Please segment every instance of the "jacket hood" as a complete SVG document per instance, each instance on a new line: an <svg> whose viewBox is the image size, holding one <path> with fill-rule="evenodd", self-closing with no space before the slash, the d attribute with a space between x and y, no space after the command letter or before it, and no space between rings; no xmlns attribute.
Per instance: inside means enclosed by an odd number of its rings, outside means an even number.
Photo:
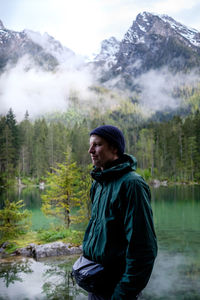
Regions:
<svg viewBox="0 0 200 300"><path fill-rule="evenodd" d="M136 171L137 165L137 161L135 157L131 155L127 154L123 154L120 158L114 161L110 164L109 168L102 170L96 167L95 166L93 170L91 173L92 178L99 182L108 181L112 180L115 178L121 177L124 174L131 171Z"/></svg>

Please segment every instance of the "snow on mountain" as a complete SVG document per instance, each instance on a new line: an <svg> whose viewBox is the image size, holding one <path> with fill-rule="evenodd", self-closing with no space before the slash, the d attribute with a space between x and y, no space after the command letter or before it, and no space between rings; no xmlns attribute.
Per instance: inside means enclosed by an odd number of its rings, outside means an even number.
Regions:
<svg viewBox="0 0 200 300"><path fill-rule="evenodd" d="M104 69L108 70L109 69L114 65L115 65L117 61L116 57L116 53L118 53L120 45L120 43L115 37L111 37L108 39L106 39L102 41L101 46L101 50L100 52L94 59L95 62L104 62Z"/></svg>
<svg viewBox="0 0 200 300"><path fill-rule="evenodd" d="M139 76L151 70L158 70L164 67L167 67L169 71L174 73L181 72L187 72L192 69L200 70L200 34L197 30L189 28L184 25L165 15L158 15L147 12L143 12L138 15L119 44L116 52L112 53L111 49L107 52L105 56L100 56L102 59L101 66L106 66L102 72L101 82L107 83L114 82L116 85L116 80L118 78L117 84L119 88L134 88L134 79ZM111 64L107 64L111 58L115 62Z"/></svg>
<svg viewBox="0 0 200 300"><path fill-rule="evenodd" d="M200 34L196 29L189 28L182 24L176 21L172 18L166 15L160 15L144 12L137 16L136 21L134 21L132 25L127 32L124 37L124 42L131 43L145 43L144 36L145 34L152 33L164 35L168 34L169 35L176 34L182 37L190 43L195 46L200 47Z"/></svg>
<svg viewBox="0 0 200 300"><path fill-rule="evenodd" d="M85 65L96 74L101 82L106 82L114 79L121 75L119 80L126 83L127 86L131 87L134 78L152 69L159 69L166 65L171 72L185 72L193 68L200 69L200 32L194 29L189 28L166 15L159 15L147 12L144 12L137 15L137 16L121 41L119 41L114 37L102 41L100 53L96 55L92 62L85 62ZM21 32L17 32L6 29L0 20L0 69L4 68L8 62L16 63L21 56L28 54L41 67L47 70L53 70L59 65L64 65L71 70L75 67L84 66L83 58L79 58L73 51L64 46L58 41L57 41L47 33L42 34L28 30Z"/></svg>
<svg viewBox="0 0 200 300"><path fill-rule="evenodd" d="M159 15L160 18L165 22L169 24L170 24L171 28L172 28L179 34L189 41L189 42L195 46L200 47L200 31L199 33L196 29L190 28L180 23L175 21L175 20L170 17L166 15Z"/></svg>
<svg viewBox="0 0 200 300"><path fill-rule="evenodd" d="M1 72L8 63L12 64L16 64L19 59L25 55L29 56L34 64L47 71L50 70L54 70L59 64L66 68L71 69L77 68L83 65L83 58L76 55L73 51L68 48L63 46L60 42L56 40L47 33L41 35L40 33L29 30L25 30L21 32L6 29L0 20L0 70Z"/></svg>
<svg viewBox="0 0 200 300"><path fill-rule="evenodd" d="M62 44L47 33L44 33L42 36L39 32L35 32L31 30L24 30L24 32L27 36L30 39L35 43L39 45L49 53L55 57L58 61L58 62L62 64L68 60L73 58L75 55L75 53L71 50L67 48L62 46Z"/></svg>

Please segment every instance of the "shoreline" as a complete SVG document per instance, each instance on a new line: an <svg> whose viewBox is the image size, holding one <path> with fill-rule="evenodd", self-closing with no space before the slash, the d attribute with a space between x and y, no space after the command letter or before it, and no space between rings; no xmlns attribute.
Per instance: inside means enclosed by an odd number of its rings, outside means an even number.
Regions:
<svg viewBox="0 0 200 300"><path fill-rule="evenodd" d="M200 185L200 182L196 181L192 182L193 181L172 181L169 179L160 179L156 178L146 179L144 178L147 183L151 186L153 187L168 186L186 185L189 186L196 185ZM38 183L31 182L24 184L26 183L22 183L22 180L16 179L15 184L11 187L20 189L29 188L39 188L40 190L44 190L48 185L44 182L46 181L42 181ZM0 186L1 189L6 189L6 187L4 186Z"/></svg>
<svg viewBox="0 0 200 300"><path fill-rule="evenodd" d="M5 250L7 248L0 248L0 261L3 260L10 258L23 257L32 258L36 260L37 261L43 258L57 257L64 256L68 256L72 255L81 254L82 252L82 245L78 246L72 246L72 244L59 241L55 241L57 242L47 243L39 245L32 243L25 247L17 249L14 252L10 253L6 253Z"/></svg>

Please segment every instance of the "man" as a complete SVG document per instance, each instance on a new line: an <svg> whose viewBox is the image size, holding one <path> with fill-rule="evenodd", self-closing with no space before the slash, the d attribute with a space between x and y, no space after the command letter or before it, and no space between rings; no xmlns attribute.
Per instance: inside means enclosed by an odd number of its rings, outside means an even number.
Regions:
<svg viewBox="0 0 200 300"><path fill-rule="evenodd" d="M137 163L135 158L130 155L124 154L125 146L125 142L123 134L117 127L109 125L104 125L98 127L91 131L90 136L90 146L89 150L94 168L91 175L94 180L91 189L92 212L90 221L86 230L83 242L83 255L87 258L103 265L107 273L106 281L99 296L89 293L88 299L125 300L132 300L137 299L140 293L148 283L157 253L157 243L154 229L152 213L150 202L150 189L141 176L135 172Z"/></svg>

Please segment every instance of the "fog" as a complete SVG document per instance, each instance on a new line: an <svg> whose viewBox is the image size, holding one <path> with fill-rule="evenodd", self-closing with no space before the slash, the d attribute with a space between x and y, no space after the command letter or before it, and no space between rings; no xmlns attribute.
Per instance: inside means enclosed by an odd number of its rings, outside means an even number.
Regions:
<svg viewBox="0 0 200 300"><path fill-rule="evenodd" d="M187 74L179 73L175 75L168 71L166 67L159 70L151 70L137 78L134 82L140 86L141 92L139 98L140 103L145 106L147 110L156 111L158 110L163 111L167 109L174 109L181 105L184 99L176 97L174 93L178 88L185 87L196 87L199 81L199 76L195 70L194 70Z"/></svg>
<svg viewBox="0 0 200 300"><path fill-rule="evenodd" d="M180 288L181 284L182 285L180 273L180 267L185 264L186 260L186 259L183 255L179 254L171 254L167 252L161 251L158 255L157 260L156 258L155 264L152 275L148 284L146 288L145 293L148 295L154 296L156 299L160 296L164 296L171 295L171 296L177 293Z"/></svg>
<svg viewBox="0 0 200 300"><path fill-rule="evenodd" d="M104 113L109 108L117 107L119 99L108 94L98 95L90 87L97 84L95 73L91 71L88 67L83 67L82 60L76 59L68 60L68 64L64 60L55 71L48 72L37 66L29 56L25 56L18 61L15 67L8 65L5 71L0 78L0 114L6 114L10 108L12 108L19 122L23 119L26 111L28 111L31 118L51 112L56 111L65 112L69 105L69 101L70 97L73 93L77 94L82 109L88 111L92 108ZM139 85L141 91L139 95L139 102L142 108L143 113L149 114L159 110L163 111L169 108L177 108L184 100L173 96L173 92L178 86L195 85L198 80L196 73L172 75L166 68L159 71L152 70L133 80L134 84ZM110 88L113 89L113 85L118 81L122 81L122 78L119 77L109 82ZM122 98L127 96L126 92L120 91L120 97Z"/></svg>
<svg viewBox="0 0 200 300"><path fill-rule="evenodd" d="M24 56L17 64L16 66L12 68L8 66L6 71L0 76L0 113L5 115L11 106L19 121L20 119L21 121L27 109L31 116L35 117L48 112L57 111L65 111L67 108L69 103L68 101L70 94L73 90L78 90L82 98L87 98L91 92L89 92L88 88L92 83L93 81L89 72L85 69L83 70L67 68L62 65L54 72L48 72L44 71L40 68L35 66L28 56Z"/></svg>

